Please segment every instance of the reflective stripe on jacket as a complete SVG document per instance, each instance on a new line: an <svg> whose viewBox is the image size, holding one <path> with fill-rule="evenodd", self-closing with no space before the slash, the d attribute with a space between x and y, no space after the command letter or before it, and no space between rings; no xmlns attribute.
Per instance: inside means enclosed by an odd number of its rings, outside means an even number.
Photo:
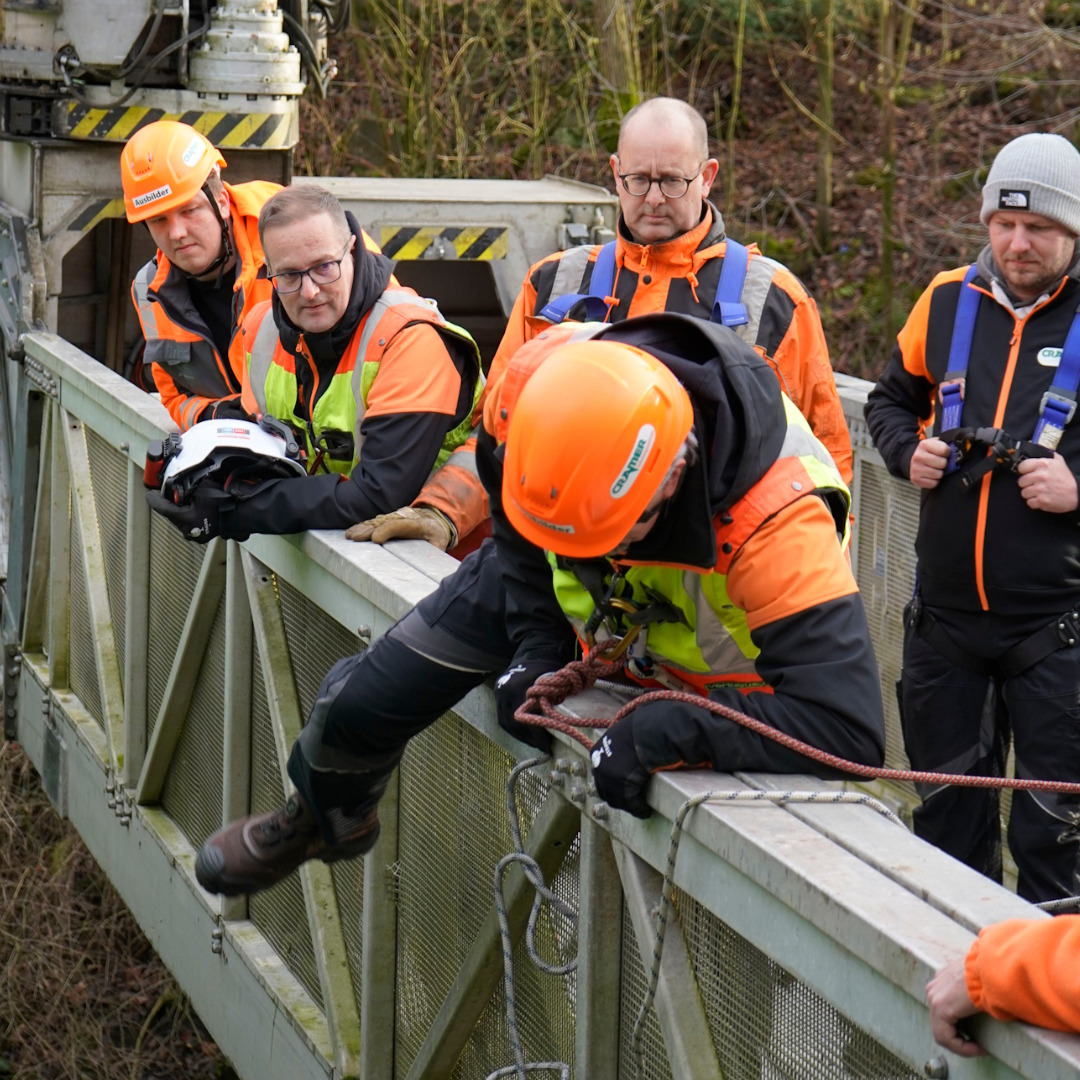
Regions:
<svg viewBox="0 0 1080 1080"><path fill-rule="evenodd" d="M816 304L795 275L751 245L742 296L749 320L733 330L769 364L782 388L808 420L815 435L831 453L846 482L852 478L852 451L847 425L835 383L824 334ZM712 204L708 204L702 221L686 233L662 243L641 246L626 237L621 219L616 240L616 270L613 301L606 321L612 323L663 310L709 320L727 245L723 218ZM497 382L505 366L523 344L551 328L551 323L539 314L552 299L568 293L588 293L599 246L580 246L550 255L530 268L511 313L505 333L490 367L489 384ZM568 318L582 317L572 309Z"/></svg>
<svg viewBox="0 0 1080 1080"><path fill-rule="evenodd" d="M248 356L248 385L258 412L276 417L305 432L309 461L318 454L318 442L327 432L347 432L353 435L353 453L350 461L323 459L328 470L348 475L361 457L363 437L360 429L366 413L370 391L378 375L382 358L391 340L407 326L426 322L441 332L468 344L475 367L474 407L483 389L478 350L468 332L446 321L433 301L422 298L409 288L388 288L361 320L341 358L328 386L323 390L316 385L311 412L311 427L296 413L297 397L296 357L282 347L269 302L256 308L245 324L245 333L252 344ZM470 414L445 435L435 468L444 464L457 447L463 446L473 430ZM455 463L465 465L464 459L455 455Z"/></svg>
<svg viewBox="0 0 1080 1080"><path fill-rule="evenodd" d="M751 640L745 612L730 602L727 589L727 574L733 560L753 533L783 508L808 495L820 496L831 510L841 540L846 546L850 495L836 467L797 408L784 397L787 429L781 454L765 474L726 514L714 518L718 556L716 567L710 574L675 566L618 564L637 598L663 598L681 612L684 621L653 622L642 630L635 648L643 649L673 677L704 694L723 683L742 689L765 689L765 684L756 673L754 661L760 652ZM580 638L595 606L592 596L571 569L559 569L551 554L556 599ZM603 625L595 636L598 642L614 637Z"/></svg>

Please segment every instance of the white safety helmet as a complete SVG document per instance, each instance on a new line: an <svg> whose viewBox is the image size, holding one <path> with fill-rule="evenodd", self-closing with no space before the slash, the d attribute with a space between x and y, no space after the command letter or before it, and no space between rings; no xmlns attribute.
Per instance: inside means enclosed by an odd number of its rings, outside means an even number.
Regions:
<svg viewBox="0 0 1080 1080"><path fill-rule="evenodd" d="M197 423L180 435L171 437L164 446L165 465L161 488L161 494L180 506L188 503L195 486L210 478L230 493L241 498L251 494L267 480L307 475L305 468L299 459L299 448L289 428L266 417L261 423L233 420L208 420Z"/></svg>

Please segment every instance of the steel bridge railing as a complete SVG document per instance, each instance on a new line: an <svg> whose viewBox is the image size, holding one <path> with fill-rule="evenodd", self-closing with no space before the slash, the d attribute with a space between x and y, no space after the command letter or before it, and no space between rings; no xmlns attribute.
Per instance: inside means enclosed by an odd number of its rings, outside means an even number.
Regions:
<svg viewBox="0 0 1080 1080"><path fill-rule="evenodd" d="M172 427L161 406L55 335L25 336L25 359L17 375L9 562L4 609L6 727L25 746L57 808L72 820L241 1076L249 1079L484 1077L513 1064L492 880L495 865L511 848L506 782L522 748L497 728L490 689L482 686L411 744L381 810L381 840L365 859L327 867L319 862L250 900L210 898L194 882L194 852L221 822L280 804L286 791L284 761L328 666L379 636L456 565L423 542L356 546L329 532L192 546L146 509L141 478L146 442ZM982 1020L975 1030L992 1057L973 1061L950 1058L932 1045L922 988L940 963L964 950L979 927L1003 917L1042 914L864 806L766 802L705 804L690 812L674 870L674 903L656 995L641 1041L642 1075L651 1078L906 1078L920 1076L1064 1078L1078 1075L1080 1039ZM516 867L506 879L517 1013L526 1060L563 1062L578 1080L630 1080L638 1071L631 1035L646 988L671 823L686 799L702 791L835 790L837 786L806 778L682 773L657 777L650 792L657 814L645 823L602 806L589 794L581 749L567 741L550 764L526 771L516 796L527 848L577 920L552 907L538 918L538 948L547 959L578 959L573 973L545 976L529 963L521 940L533 893ZM899 619L912 540L912 496L889 479L859 434L858 385L843 387L857 445L855 558L886 684L896 675ZM890 758L899 764L898 730L890 713ZM881 792L898 805L904 792Z"/></svg>

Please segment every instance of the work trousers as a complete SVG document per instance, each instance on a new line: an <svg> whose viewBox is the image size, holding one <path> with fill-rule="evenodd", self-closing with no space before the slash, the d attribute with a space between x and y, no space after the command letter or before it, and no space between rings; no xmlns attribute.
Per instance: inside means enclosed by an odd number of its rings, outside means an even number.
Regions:
<svg viewBox="0 0 1080 1080"><path fill-rule="evenodd" d="M494 543L489 539L431 594L363 653L338 661L325 676L308 720L290 755L287 772L314 813L327 840L335 839L335 818L360 816L378 801L409 739L421 732L490 675L501 672L510 664L514 651L505 631L506 597ZM574 658L574 638L568 622L564 661Z"/></svg>
<svg viewBox="0 0 1080 1080"><path fill-rule="evenodd" d="M1080 645L1061 648L1015 676L976 674L949 661L913 626L905 630L903 668L899 694L904 743L912 769L983 776L1003 776L1010 742L1014 745L1016 777L1080 782ZM1016 791L1013 795L1008 830L1009 848L1018 867L1018 894L1034 903L1080 894L1080 801L1074 796ZM985 789L919 784L920 805L914 813L915 834L999 882L1002 876L1000 793ZM927 608L945 631L964 651L991 661L1051 621L1045 617L1024 621L988 613Z"/></svg>

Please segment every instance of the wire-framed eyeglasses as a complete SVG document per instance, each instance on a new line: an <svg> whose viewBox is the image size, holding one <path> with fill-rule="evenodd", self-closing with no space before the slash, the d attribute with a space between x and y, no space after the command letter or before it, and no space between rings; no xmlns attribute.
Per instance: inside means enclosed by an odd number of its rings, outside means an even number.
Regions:
<svg viewBox="0 0 1080 1080"><path fill-rule="evenodd" d="M303 277L308 276L315 285L327 285L339 279L341 275L341 264L347 256L352 239L350 237L341 256L335 260L326 261L304 269L269 275L269 279L278 293L287 294L298 291L302 287Z"/></svg>
<svg viewBox="0 0 1080 1080"><path fill-rule="evenodd" d="M698 172L690 177L667 175L660 177L653 177L643 174L632 173L628 174L617 173L625 192L634 197L645 197L654 183L659 187L661 194L667 198L676 199L683 197L688 190L690 184L702 174L700 165Z"/></svg>

